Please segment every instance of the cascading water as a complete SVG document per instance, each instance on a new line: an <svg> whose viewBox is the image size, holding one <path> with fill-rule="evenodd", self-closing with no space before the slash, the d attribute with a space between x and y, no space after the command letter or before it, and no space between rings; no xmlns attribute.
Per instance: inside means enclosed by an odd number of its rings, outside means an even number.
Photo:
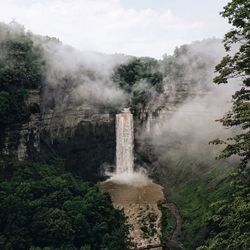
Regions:
<svg viewBox="0 0 250 250"><path fill-rule="evenodd" d="M137 171L134 170L134 156L133 152L134 146L134 129L133 116L129 109L130 108L125 108L121 113L116 115L116 168L115 173L107 173L111 177L106 181L110 181L116 183L124 184L132 186L141 186L149 184L149 180L145 173L142 169L137 169Z"/></svg>
<svg viewBox="0 0 250 250"><path fill-rule="evenodd" d="M116 174L120 175L121 174L127 173L128 174L133 173L134 167L134 158L133 154L134 140L134 133L133 116L129 109L127 108L122 111L122 113L116 115Z"/></svg>

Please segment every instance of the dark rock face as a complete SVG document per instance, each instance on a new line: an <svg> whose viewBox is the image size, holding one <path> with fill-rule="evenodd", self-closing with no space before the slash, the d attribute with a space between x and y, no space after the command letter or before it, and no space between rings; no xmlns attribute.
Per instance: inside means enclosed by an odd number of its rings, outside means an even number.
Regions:
<svg viewBox="0 0 250 250"><path fill-rule="evenodd" d="M18 153L17 155L18 149L18 145L20 137L20 130L21 126L19 125L14 126L16 127L3 128L1 129L0 138L0 171L3 176L8 179L11 175L13 167L14 164L18 162Z"/></svg>
<svg viewBox="0 0 250 250"><path fill-rule="evenodd" d="M45 128L41 136L44 147L48 146L51 148L64 160L66 169L78 175L85 180L92 181L102 180L104 177L104 165L102 164L114 165L115 157L115 122L114 115L100 113L95 115L88 109L88 114L82 115L79 122L72 126L61 128L59 129L57 134L52 134L49 126ZM68 119L72 119L72 117L68 117Z"/></svg>
<svg viewBox="0 0 250 250"><path fill-rule="evenodd" d="M12 166L21 162L25 162L31 160L35 160L40 151L40 108L39 110L40 102L40 90L38 89L36 90L30 90L27 97L25 101L28 116L21 122L13 124L9 124L3 128L1 128L0 139L0 169L6 169L7 173Z"/></svg>
<svg viewBox="0 0 250 250"><path fill-rule="evenodd" d="M61 157L64 161L66 169L78 175L85 180L90 181L102 180L104 178L104 163L111 166L114 165L115 157L115 114L106 110L97 109L93 107L85 106L80 108L67 107L67 109L57 110L52 109L40 112L42 100L42 95L39 89L30 91L26 101L27 106L31 112L28 119L19 124L9 124L0 134L0 169L8 175L14 165L25 162L40 160L46 160L50 154L55 154Z"/></svg>
<svg viewBox="0 0 250 250"><path fill-rule="evenodd" d="M96 180L104 178L104 171L103 164L105 163L110 165L114 165L115 155L115 132L114 119L109 122L103 122L101 121L97 123L80 123L77 128L73 137L69 140L67 140L67 147L62 148L63 155L67 156L65 163L66 164L66 168L79 174L80 176L89 180ZM60 151L60 144L56 146Z"/></svg>
<svg viewBox="0 0 250 250"><path fill-rule="evenodd" d="M79 107L68 106L60 109L56 108L42 108L43 96L43 92L39 89L30 91L26 101L27 107L30 113L28 119L19 124L11 124L4 129L0 134L0 167L8 174L15 165L20 163L39 160L46 160L52 154L57 155L64 160L65 168L87 181L92 181L94 182L105 179L105 167L114 170L115 162L116 142L115 119L115 114L114 110L93 107L87 104ZM141 110L139 114L134 114L135 132L135 165L149 169L149 175L152 171L152 167L148 168L148 166L152 166L152 159L148 159L152 154L152 149L144 150L147 143L138 136L146 127L148 116L148 112Z"/></svg>
<svg viewBox="0 0 250 250"><path fill-rule="evenodd" d="M29 118L22 123L8 126L5 129L0 135L0 167L7 173L11 170L13 166L20 163L38 160L45 160L52 154L57 155L64 160L65 168L87 181L92 181L94 182L105 179L105 169L108 165L109 170L113 170L115 165L116 140L115 123L115 114L114 110L92 107L86 104L79 107L68 106L67 109L50 108L42 109L43 95L40 89L30 91L26 101L27 106L30 112ZM146 124L148 114L144 111L139 114L134 114L134 119L136 131L135 138L135 161L136 165L147 168L147 164L151 163L142 152L137 134Z"/></svg>

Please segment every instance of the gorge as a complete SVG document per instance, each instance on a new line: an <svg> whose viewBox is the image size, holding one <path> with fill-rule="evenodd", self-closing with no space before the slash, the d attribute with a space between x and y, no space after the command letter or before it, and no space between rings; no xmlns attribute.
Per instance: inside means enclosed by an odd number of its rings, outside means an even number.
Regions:
<svg viewBox="0 0 250 250"><path fill-rule="evenodd" d="M239 156L216 160L217 153L224 148L222 144L239 132L238 128L226 129L217 122L227 111L239 83L219 86L212 84L215 66L225 53L220 39L206 39L177 47L172 55L165 55L160 59L124 55L120 54L108 55L95 52L83 52L63 44L58 39L33 34L14 22L9 25L0 23L0 248L5 250L46 250L119 250L142 249L206 249L215 230L220 230L213 218L225 218L219 212L218 205L231 199L234 191L231 181L231 173L239 164ZM248 215L248 205L240 207L244 216ZM236 208L227 211L239 211L237 201Z"/></svg>

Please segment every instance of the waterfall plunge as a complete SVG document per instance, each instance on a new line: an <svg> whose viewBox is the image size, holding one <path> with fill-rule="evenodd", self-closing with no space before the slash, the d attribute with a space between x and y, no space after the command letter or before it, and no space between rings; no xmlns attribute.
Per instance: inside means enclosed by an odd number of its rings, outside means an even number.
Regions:
<svg viewBox="0 0 250 250"><path fill-rule="evenodd" d="M147 185L150 181L145 173L142 169L134 171L134 158L133 154L134 144L134 131L133 116L129 109L124 109L121 113L116 115L116 169L115 173L109 174L111 178L107 180L115 183L124 184L132 186L142 186Z"/></svg>
<svg viewBox="0 0 250 250"><path fill-rule="evenodd" d="M116 115L116 174L118 175L126 173L129 174L133 173L134 167L133 168L134 162L133 150L134 144L134 137L133 116L129 109L124 109L121 113Z"/></svg>

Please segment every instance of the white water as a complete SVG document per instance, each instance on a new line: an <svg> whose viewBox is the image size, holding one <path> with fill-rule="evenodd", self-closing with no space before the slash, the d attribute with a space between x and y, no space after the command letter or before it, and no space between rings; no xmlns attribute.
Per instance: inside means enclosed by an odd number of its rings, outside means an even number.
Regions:
<svg viewBox="0 0 250 250"><path fill-rule="evenodd" d="M140 169L134 172L134 157L133 153L134 145L134 131L133 116L129 110L130 109L124 109L121 113L116 115L116 168L115 173L105 172L111 178L106 181L111 181L116 183L129 185L136 186L143 186L148 184L151 180L147 176L144 170Z"/></svg>
<svg viewBox="0 0 250 250"><path fill-rule="evenodd" d="M130 174L133 173L134 169L134 158L133 154L134 142L134 133L133 116L130 111L129 109L124 109L121 113L116 115L116 175L126 174Z"/></svg>

